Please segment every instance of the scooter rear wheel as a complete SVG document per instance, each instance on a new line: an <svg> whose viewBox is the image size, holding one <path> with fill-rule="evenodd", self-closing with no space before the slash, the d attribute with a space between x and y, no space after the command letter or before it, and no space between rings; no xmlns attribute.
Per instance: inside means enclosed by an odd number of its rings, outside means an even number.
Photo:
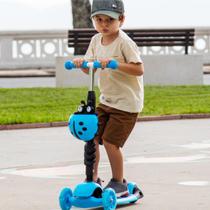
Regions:
<svg viewBox="0 0 210 210"><path fill-rule="evenodd" d="M72 199L73 194L71 189L69 188L64 188L61 192L59 198L59 203L62 210L70 210L72 206L71 197Z"/></svg>
<svg viewBox="0 0 210 210"><path fill-rule="evenodd" d="M102 201L104 209L105 210L115 210L117 205L117 198L114 190L110 188L106 189L105 190L102 194Z"/></svg>
<svg viewBox="0 0 210 210"><path fill-rule="evenodd" d="M128 185L127 186L130 194L135 194L136 195L138 199L130 203L135 203L137 200L142 198L143 197L143 193L142 192L139 188L135 183L128 183Z"/></svg>

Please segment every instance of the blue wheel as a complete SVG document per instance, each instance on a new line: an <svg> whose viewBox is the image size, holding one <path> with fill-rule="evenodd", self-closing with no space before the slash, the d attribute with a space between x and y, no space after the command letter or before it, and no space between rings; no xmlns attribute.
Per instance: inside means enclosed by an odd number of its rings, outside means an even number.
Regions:
<svg viewBox="0 0 210 210"><path fill-rule="evenodd" d="M127 186L128 188L129 194L133 194L137 196L138 199L136 201L132 202L133 203L134 203L139 199L143 198L143 196L144 196L142 192L139 188L135 183L130 182L130 184L129 182Z"/></svg>
<svg viewBox="0 0 210 210"><path fill-rule="evenodd" d="M110 188L106 189L105 190L102 194L102 201L104 209L105 210L115 210L117 205L117 198L114 190Z"/></svg>
<svg viewBox="0 0 210 210"><path fill-rule="evenodd" d="M69 188L64 188L61 192L59 198L59 203L62 210L70 210L72 206L71 197L72 199L73 194L71 189Z"/></svg>
<svg viewBox="0 0 210 210"><path fill-rule="evenodd" d="M128 187L129 194L134 194L134 189L137 187L135 183L134 183L131 182L127 184L127 189Z"/></svg>

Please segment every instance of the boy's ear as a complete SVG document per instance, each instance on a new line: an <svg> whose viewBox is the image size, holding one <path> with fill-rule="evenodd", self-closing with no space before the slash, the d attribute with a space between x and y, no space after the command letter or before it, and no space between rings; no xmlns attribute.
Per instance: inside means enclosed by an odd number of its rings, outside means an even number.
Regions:
<svg viewBox="0 0 210 210"><path fill-rule="evenodd" d="M124 21L125 17L124 15L120 15L119 17L119 21Z"/></svg>
<svg viewBox="0 0 210 210"><path fill-rule="evenodd" d="M120 15L119 18L120 23L121 21L120 26L122 26L123 22L124 24L125 16L124 15Z"/></svg>

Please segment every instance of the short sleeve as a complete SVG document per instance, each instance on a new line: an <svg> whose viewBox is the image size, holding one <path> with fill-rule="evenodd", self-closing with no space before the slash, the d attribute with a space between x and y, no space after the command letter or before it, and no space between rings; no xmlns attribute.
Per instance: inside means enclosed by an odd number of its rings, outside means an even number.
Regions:
<svg viewBox="0 0 210 210"><path fill-rule="evenodd" d="M131 40L128 39L122 43L122 51L124 58L127 64L128 63L143 63L143 62L140 56L140 52L138 47L135 42L134 42Z"/></svg>

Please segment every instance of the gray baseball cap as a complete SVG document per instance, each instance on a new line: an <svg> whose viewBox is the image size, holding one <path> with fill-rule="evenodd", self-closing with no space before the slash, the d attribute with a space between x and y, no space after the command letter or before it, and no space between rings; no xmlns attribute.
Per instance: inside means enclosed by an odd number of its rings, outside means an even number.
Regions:
<svg viewBox="0 0 210 210"><path fill-rule="evenodd" d="M101 14L109 16L115 19L118 19L120 15L124 13L124 5L122 1L123 0L93 0L92 8L91 13L91 17Z"/></svg>

